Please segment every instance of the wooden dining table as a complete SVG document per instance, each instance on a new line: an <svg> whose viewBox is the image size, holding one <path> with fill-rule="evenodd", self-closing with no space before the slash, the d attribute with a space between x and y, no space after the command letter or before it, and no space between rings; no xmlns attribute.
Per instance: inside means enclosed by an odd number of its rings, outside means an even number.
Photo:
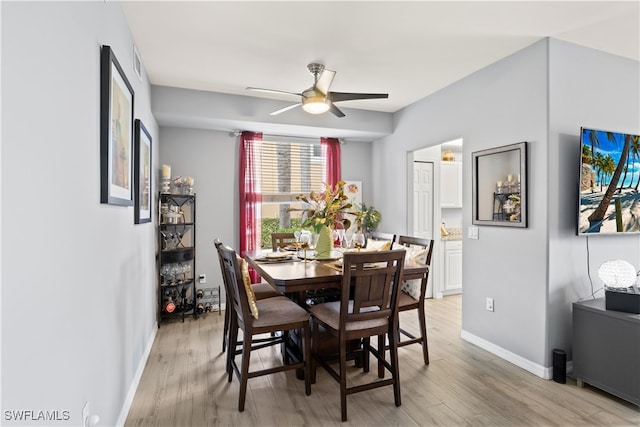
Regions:
<svg viewBox="0 0 640 427"><path fill-rule="evenodd" d="M304 308L308 308L306 296L308 291L319 291L325 289L340 289L342 285L342 272L340 267L336 265L335 260L302 260L296 257L294 252L289 259L271 259L266 256L269 251L248 251L243 254L248 263L263 279L277 290L283 293ZM409 263L405 261L403 272L403 280L416 279L421 279L425 277L429 267L421 264ZM333 348L337 346L337 341L324 335L321 352L327 351L334 352ZM300 341L293 333L291 337L297 347L300 347ZM297 378L303 379L303 370L297 370ZM320 343L312 343L313 347ZM351 347L357 343L351 343Z"/></svg>
<svg viewBox="0 0 640 427"><path fill-rule="evenodd" d="M298 259L293 252L291 259L281 260L272 260L265 257L266 253L262 251L244 252L244 257L254 270L268 283L281 292L291 295L307 291L332 288L340 288L342 281L342 271L334 264L336 260L309 260L305 261ZM403 279L421 279L428 271L428 266L419 264L405 262L403 273Z"/></svg>

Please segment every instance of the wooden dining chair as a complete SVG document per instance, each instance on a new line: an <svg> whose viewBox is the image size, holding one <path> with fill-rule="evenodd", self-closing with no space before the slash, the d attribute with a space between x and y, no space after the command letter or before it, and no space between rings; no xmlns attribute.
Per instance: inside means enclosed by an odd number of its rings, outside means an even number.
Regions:
<svg viewBox="0 0 640 427"><path fill-rule="evenodd" d="M229 304L229 297L230 293L228 284L223 267L220 249L224 246L220 239L215 239L214 243L218 253L218 257L222 275L224 288L227 301L225 312L223 331L222 352L225 352L228 344L229 325L233 308L231 304ZM283 294L277 291L268 283L261 283L257 284L253 284L252 289L255 295L256 300L274 297L283 296Z"/></svg>
<svg viewBox="0 0 640 427"><path fill-rule="evenodd" d="M399 325L399 332L398 336L399 340L398 347L419 343L422 347L423 353L423 357L425 365L429 365L428 345L426 323L425 301L427 285L429 276L434 240L407 236L398 236L398 244L406 247L407 253L407 257L412 262L423 264L429 267L426 272L418 277L405 277L405 281L412 280L419 280L419 293L416 289L412 292L407 290L407 285L403 285L404 291L401 291L398 298L399 308L399 312L413 310L417 310L418 320L421 335L417 337L403 329ZM401 340L401 334L409 339Z"/></svg>
<svg viewBox="0 0 640 427"><path fill-rule="evenodd" d="M222 264L227 277L230 294L229 300L233 307L232 315L230 320L228 356L228 381L231 383L234 371L240 382L238 409L241 413L245 406L248 379L289 370L304 369L305 377L305 394L311 395L311 370L309 313L290 299L284 296L255 300L251 292L252 286L247 279L249 274L243 274L241 263L246 261L238 256L234 250L222 245L219 249ZM251 354L255 350L277 344L282 344L283 359L281 364L251 371L249 370ZM288 338L291 330L301 330L303 339L303 356L298 355L294 346ZM257 335L265 334L279 332L281 334L260 345L253 345ZM242 348L237 350L238 330L242 330ZM236 355L241 355L241 366L236 363Z"/></svg>
<svg viewBox="0 0 640 427"><path fill-rule="evenodd" d="M378 250L390 250L396 238L396 234L375 231L369 232L369 235L365 247L370 249L374 248Z"/></svg>
<svg viewBox="0 0 640 427"><path fill-rule="evenodd" d="M397 303L399 287L392 284L399 282L403 268L405 250L399 250L374 252L349 252L344 254L341 297L339 301L323 303L312 306L310 310L312 317L312 377L314 381L318 364L322 365L327 371L340 385L341 409L342 421L347 421L347 395L393 384L395 406L401 406L397 345ZM364 355L364 371L369 372L368 355L373 354L378 361L378 366L391 372L391 379L378 379L364 384L364 378L359 378L357 385L349 385L347 379L347 361L355 356L353 351L348 351L347 341L360 340L362 347L354 351ZM317 348L321 328L337 338L339 345L339 354L326 356L320 353ZM390 346L390 361L385 360L385 341L388 336ZM378 336L378 346L377 350L370 345L371 336ZM338 370L332 366L336 361L340 364Z"/></svg>
<svg viewBox="0 0 640 427"><path fill-rule="evenodd" d="M283 249L291 244L296 242L295 236L293 232L277 232L271 234L272 244L272 249L275 253L279 249Z"/></svg>

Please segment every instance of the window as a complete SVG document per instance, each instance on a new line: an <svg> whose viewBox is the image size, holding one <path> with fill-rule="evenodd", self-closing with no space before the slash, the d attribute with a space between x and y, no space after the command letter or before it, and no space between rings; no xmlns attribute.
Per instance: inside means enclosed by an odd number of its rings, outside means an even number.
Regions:
<svg viewBox="0 0 640 427"><path fill-rule="evenodd" d="M326 179L326 159L319 143L275 140L265 135L262 141L256 143L256 147L259 154L259 163L258 182L262 200L258 209L262 236L261 240L263 248L271 248L270 234L277 231L288 231L299 227L301 212L289 212L290 208L304 208L303 203L296 200L296 196L302 193L308 194L311 190L321 190Z"/></svg>

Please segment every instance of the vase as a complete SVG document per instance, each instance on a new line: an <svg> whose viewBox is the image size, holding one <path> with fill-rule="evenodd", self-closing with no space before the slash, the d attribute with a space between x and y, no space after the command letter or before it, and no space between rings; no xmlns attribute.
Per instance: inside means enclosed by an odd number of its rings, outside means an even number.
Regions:
<svg viewBox="0 0 640 427"><path fill-rule="evenodd" d="M332 231L328 226L324 226L319 232L318 238L315 250L318 258L329 258L333 249L333 244Z"/></svg>

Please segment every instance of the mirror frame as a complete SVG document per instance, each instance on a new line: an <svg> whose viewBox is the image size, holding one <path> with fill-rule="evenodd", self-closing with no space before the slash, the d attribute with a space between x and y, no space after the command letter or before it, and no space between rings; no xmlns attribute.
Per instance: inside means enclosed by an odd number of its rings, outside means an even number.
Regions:
<svg viewBox="0 0 640 427"><path fill-rule="evenodd" d="M472 208L472 224L477 225L485 225L524 228L528 228L527 141L494 148L472 152ZM520 185L519 191L520 199L520 220L500 219L505 213L496 213L496 203L504 203L510 195L517 194L516 187L508 188L506 184L508 175L512 177L511 182L516 183L519 175ZM485 195L482 201L489 197L493 192L493 199L491 219L487 219L486 215L481 215L480 196ZM497 210L502 210L504 205L500 205ZM485 201L483 207L488 206Z"/></svg>

